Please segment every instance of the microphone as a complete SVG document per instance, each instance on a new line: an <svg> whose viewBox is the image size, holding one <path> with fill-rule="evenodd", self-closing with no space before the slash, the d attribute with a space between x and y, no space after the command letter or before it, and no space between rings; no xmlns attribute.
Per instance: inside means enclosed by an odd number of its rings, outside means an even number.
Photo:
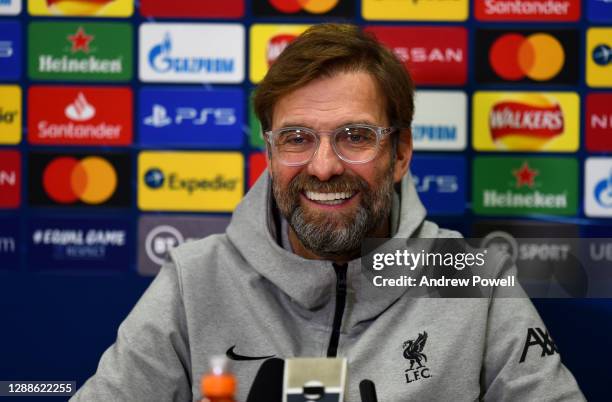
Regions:
<svg viewBox="0 0 612 402"><path fill-rule="evenodd" d="M291 358L286 360L284 373L283 402L325 401L326 402L340 402L344 401L345 388L346 384L347 360L344 358Z"/></svg>
<svg viewBox="0 0 612 402"><path fill-rule="evenodd" d="M249 392L246 402L282 402L284 367L284 360L277 358L270 358L263 362L258 371Z"/></svg>
<svg viewBox="0 0 612 402"><path fill-rule="evenodd" d="M375 386L374 382L368 379L365 379L360 382L359 386L361 399L362 402L378 402Z"/></svg>

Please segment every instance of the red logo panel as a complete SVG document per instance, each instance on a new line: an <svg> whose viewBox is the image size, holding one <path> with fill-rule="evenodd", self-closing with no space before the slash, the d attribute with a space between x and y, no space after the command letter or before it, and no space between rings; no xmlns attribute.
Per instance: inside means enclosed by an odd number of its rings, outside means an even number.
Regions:
<svg viewBox="0 0 612 402"><path fill-rule="evenodd" d="M260 152L258 153L254 153L249 156L249 181L248 185L250 189L262 173L266 168L267 166L264 153Z"/></svg>
<svg viewBox="0 0 612 402"><path fill-rule="evenodd" d="M612 151L612 93L593 93L587 95L586 106L586 148L590 151Z"/></svg>
<svg viewBox="0 0 612 402"><path fill-rule="evenodd" d="M86 145L110 145L120 146L132 144L132 93L129 88L109 87L57 87L35 86L29 89L28 138L31 144Z"/></svg>
<svg viewBox="0 0 612 402"><path fill-rule="evenodd" d="M148 17L169 17L178 18L182 17L191 18L203 17L212 18L238 18L244 16L244 0L176 0L172 1L164 0L141 0L140 5L140 10L142 15Z"/></svg>
<svg viewBox="0 0 612 402"><path fill-rule="evenodd" d="M16 208L20 205L21 182L21 168L20 155L18 151L10 150L2 150L0 153L0 208Z"/></svg>
<svg viewBox="0 0 612 402"><path fill-rule="evenodd" d="M474 12L477 19L483 21L540 21L544 22L561 21L578 21L580 17L580 13L581 7L580 0L474 0Z"/></svg>
<svg viewBox="0 0 612 402"><path fill-rule="evenodd" d="M462 27L386 27L369 27L365 30L373 33L381 42L388 46L405 65L417 85L465 85L467 74L467 30Z"/></svg>

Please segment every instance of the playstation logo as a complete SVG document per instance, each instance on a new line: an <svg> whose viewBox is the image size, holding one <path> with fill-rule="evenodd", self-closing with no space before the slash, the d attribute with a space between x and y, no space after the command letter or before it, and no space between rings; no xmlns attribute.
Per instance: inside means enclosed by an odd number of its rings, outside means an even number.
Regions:
<svg viewBox="0 0 612 402"><path fill-rule="evenodd" d="M605 44L600 44L593 49L592 56L593 61L597 64L601 66L606 66L612 62L612 48Z"/></svg>
<svg viewBox="0 0 612 402"><path fill-rule="evenodd" d="M144 178L145 184L150 188L154 189L158 189L163 186L165 179L164 173L160 169L156 168L151 168L145 173Z"/></svg>
<svg viewBox="0 0 612 402"><path fill-rule="evenodd" d="M172 123L172 119L168 116L166 108L163 106L158 104L154 104L153 107L152 114L144 119L144 124L150 126L157 127L155 128L164 127L168 125Z"/></svg>
<svg viewBox="0 0 612 402"><path fill-rule="evenodd" d="M14 54L13 43L14 42L8 41L0 41L0 58L9 58Z"/></svg>

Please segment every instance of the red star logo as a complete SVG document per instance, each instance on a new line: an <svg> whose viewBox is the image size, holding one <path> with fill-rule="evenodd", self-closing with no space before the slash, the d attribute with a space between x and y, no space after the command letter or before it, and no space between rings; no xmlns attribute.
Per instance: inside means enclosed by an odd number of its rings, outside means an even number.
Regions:
<svg viewBox="0 0 612 402"><path fill-rule="evenodd" d="M86 34L82 26L77 29L76 34L68 35L67 38L72 44L71 52L75 53L80 50L88 54L90 50L89 47L90 42L94 40L94 36Z"/></svg>
<svg viewBox="0 0 612 402"><path fill-rule="evenodd" d="M518 169L513 170L512 174L516 177L516 187L518 188L522 187L526 185L533 189L535 183L534 178L539 175L539 171L535 169L531 169L526 161L524 161L522 166Z"/></svg>

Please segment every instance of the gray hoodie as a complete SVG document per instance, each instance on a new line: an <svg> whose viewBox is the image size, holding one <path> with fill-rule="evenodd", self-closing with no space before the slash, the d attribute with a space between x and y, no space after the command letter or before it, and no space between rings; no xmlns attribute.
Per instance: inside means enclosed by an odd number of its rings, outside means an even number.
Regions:
<svg viewBox="0 0 612 402"><path fill-rule="evenodd" d="M96 374L85 383L72 400L77 401L185 401L199 399L199 379L207 369L208 357L231 350L235 354L251 357L275 356L280 358L338 356L348 358L347 402L360 402L359 382L366 378L374 381L380 402L419 401L562 401L580 401L584 399L572 375L561 362L558 352L529 299L471 299L411 298L402 289L375 291L365 285L359 259L349 262L347 268L334 267L330 261L305 260L279 245L279 220L273 206L269 176L265 173L237 207L226 233L182 245L171 253L172 262L165 265L137 304L119 328L116 342L103 354ZM458 237L458 233L442 229L425 219L426 212L419 200L411 179L408 175L402 182L401 193L391 218L394 237ZM233 368L239 383L238 401L245 401L252 382L263 360L234 361Z"/></svg>

